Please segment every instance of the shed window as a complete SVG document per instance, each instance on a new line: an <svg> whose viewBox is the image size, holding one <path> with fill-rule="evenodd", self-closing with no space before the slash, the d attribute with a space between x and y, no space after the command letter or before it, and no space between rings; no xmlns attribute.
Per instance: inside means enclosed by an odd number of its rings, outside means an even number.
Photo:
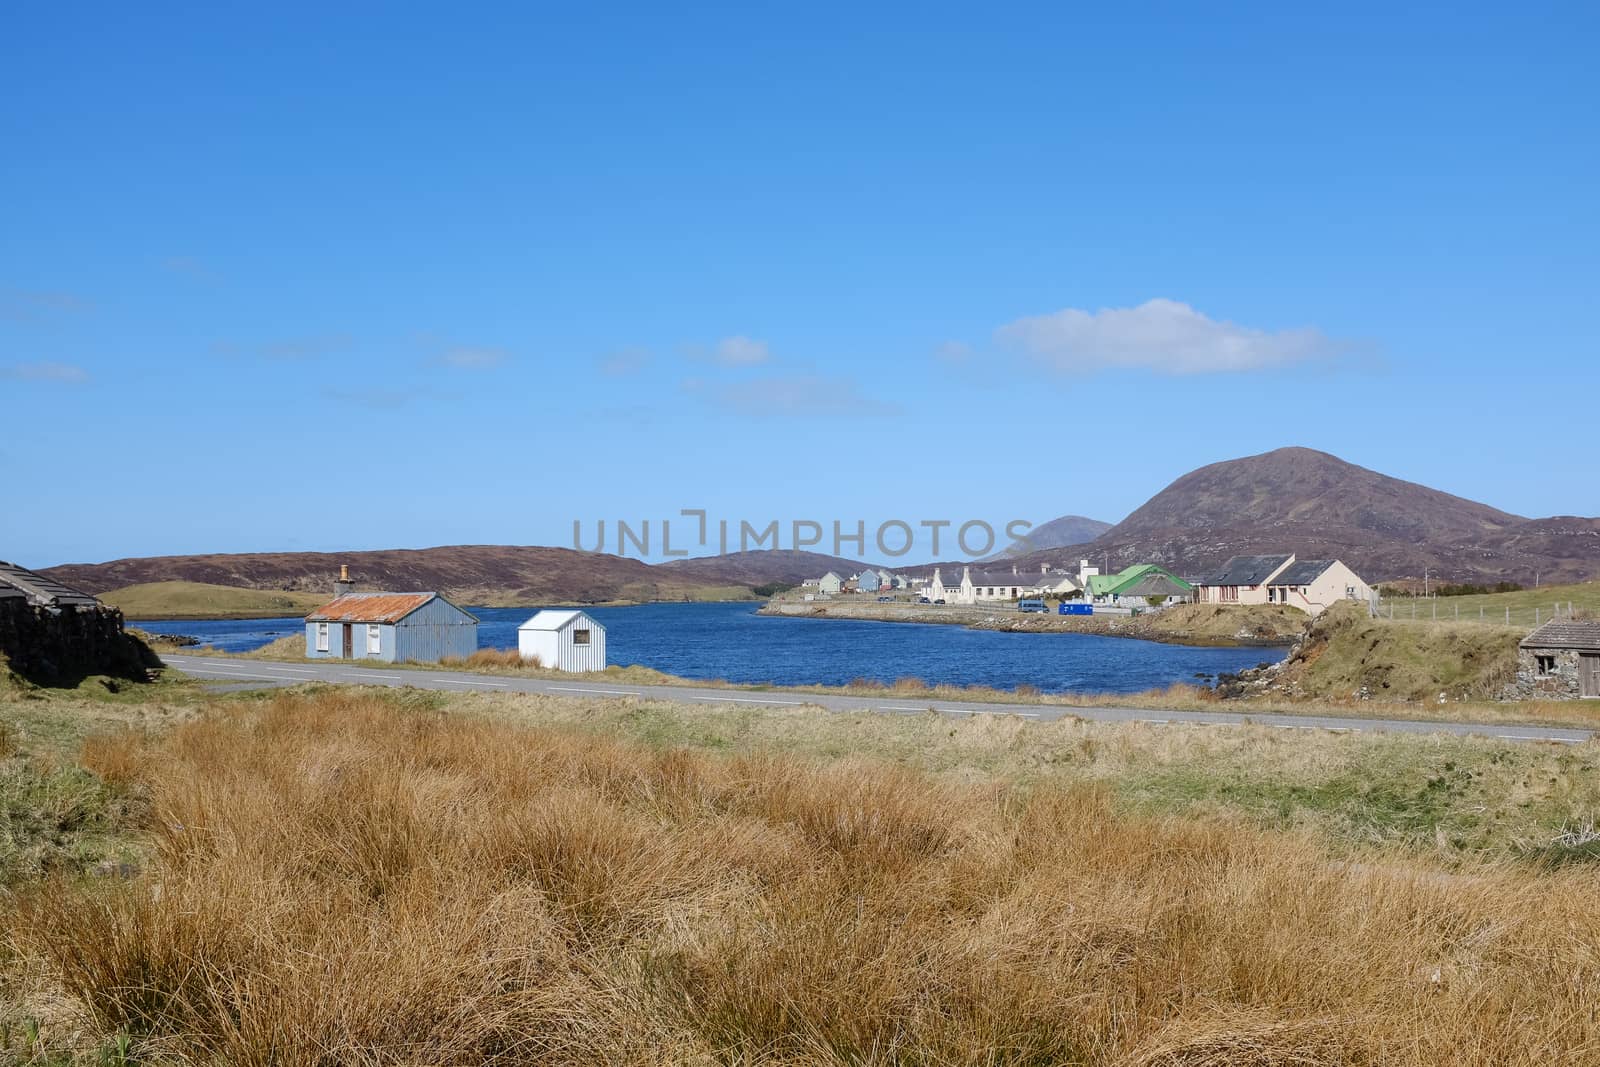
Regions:
<svg viewBox="0 0 1600 1067"><path fill-rule="evenodd" d="M591 642L591 631L586 628L580 628L573 631L573 643L576 645L589 645Z"/></svg>
<svg viewBox="0 0 1600 1067"><path fill-rule="evenodd" d="M325 622L320 622L316 624L316 651L323 652L330 651L329 623Z"/></svg>
<svg viewBox="0 0 1600 1067"><path fill-rule="evenodd" d="M1553 655L1535 655L1537 675L1544 676L1556 673L1556 657Z"/></svg>
<svg viewBox="0 0 1600 1067"><path fill-rule="evenodd" d="M367 650L368 654L379 654L381 651L381 626L374 624L367 625Z"/></svg>

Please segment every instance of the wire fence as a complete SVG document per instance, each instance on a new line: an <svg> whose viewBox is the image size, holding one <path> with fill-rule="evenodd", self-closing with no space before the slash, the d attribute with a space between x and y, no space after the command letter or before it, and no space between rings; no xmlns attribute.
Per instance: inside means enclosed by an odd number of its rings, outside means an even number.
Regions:
<svg viewBox="0 0 1600 1067"><path fill-rule="evenodd" d="M1376 618L1400 622L1469 623L1526 629L1532 629L1552 620L1574 618L1584 613L1584 607L1567 600L1533 601L1526 597L1518 597L1516 603L1495 602L1492 598L1468 597L1419 597L1375 598L1372 613Z"/></svg>

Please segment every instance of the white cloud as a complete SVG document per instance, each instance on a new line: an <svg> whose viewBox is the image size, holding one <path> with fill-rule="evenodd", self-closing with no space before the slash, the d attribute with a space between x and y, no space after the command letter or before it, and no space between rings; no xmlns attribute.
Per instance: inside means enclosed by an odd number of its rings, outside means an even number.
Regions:
<svg viewBox="0 0 1600 1067"><path fill-rule="evenodd" d="M90 377L84 369L76 366L51 362L36 362L9 365L0 367L0 378L22 381L41 382L70 385L80 385L88 382Z"/></svg>
<svg viewBox="0 0 1600 1067"><path fill-rule="evenodd" d="M219 280L219 275L205 263L196 257L185 255L163 257L159 264L168 272L204 282L214 282Z"/></svg>
<svg viewBox="0 0 1600 1067"><path fill-rule="evenodd" d="M1212 319L1184 303L1159 297L1132 308L1107 308L1092 312L1071 308L1044 315L1022 318L996 329L996 340L1021 348L1042 365L1059 372L1080 372L1111 368L1138 368L1179 375L1245 371L1285 365L1338 354L1345 347L1313 327L1272 332Z"/></svg>
<svg viewBox="0 0 1600 1067"><path fill-rule="evenodd" d="M354 338L346 333L321 334L259 343L243 343L232 341L219 341L212 344L212 351L218 355L233 358L248 356L275 362L290 362L314 359L349 349L354 343Z"/></svg>
<svg viewBox="0 0 1600 1067"><path fill-rule="evenodd" d="M648 349L637 347L627 347L607 354L599 359L598 363L601 373L608 377L629 377L642 371L651 362L652 354Z"/></svg>
<svg viewBox="0 0 1600 1067"><path fill-rule="evenodd" d="M883 415L895 413L898 409L892 404L863 392L853 380L812 376L792 376L762 378L711 388L701 379L687 379L682 386L687 391L700 394L716 406L737 414L749 416L859 414Z"/></svg>
<svg viewBox="0 0 1600 1067"><path fill-rule="evenodd" d="M29 321L51 315L84 314L94 309L92 303L83 297L67 292L0 290L0 317L20 321Z"/></svg>
<svg viewBox="0 0 1600 1067"><path fill-rule="evenodd" d="M508 353L502 348L491 347L454 346L444 351L433 361L438 365L470 370L486 370L500 365L509 359Z"/></svg>
<svg viewBox="0 0 1600 1067"><path fill-rule="evenodd" d="M713 356L716 362L724 366L751 366L768 362L771 357L767 343L741 335L733 335L725 338L718 342L713 351Z"/></svg>
<svg viewBox="0 0 1600 1067"><path fill-rule="evenodd" d="M444 398L449 395L423 387L409 387L391 388L375 387L349 389L329 388L322 391L327 398L341 405L360 407L375 411L393 411L409 407L418 402Z"/></svg>

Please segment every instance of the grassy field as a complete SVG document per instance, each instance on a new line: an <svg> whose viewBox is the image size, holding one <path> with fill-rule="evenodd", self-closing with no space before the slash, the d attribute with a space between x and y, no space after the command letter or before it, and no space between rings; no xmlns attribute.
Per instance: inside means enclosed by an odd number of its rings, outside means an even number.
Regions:
<svg viewBox="0 0 1600 1067"><path fill-rule="evenodd" d="M185 581L168 581L128 586L102 595L100 600L121 610L125 617L136 619L231 618L267 617L304 615L332 599L330 595L249 589Z"/></svg>
<svg viewBox="0 0 1600 1067"><path fill-rule="evenodd" d="M1391 597L1383 600L1383 614L1398 621L1484 623L1530 630L1539 622L1549 621L1558 608L1564 614L1570 605L1576 613L1600 618L1600 581L1579 584L1552 586L1506 593L1429 598Z"/></svg>
<svg viewBox="0 0 1600 1067"><path fill-rule="evenodd" d="M1371 618L1364 604L1338 604L1314 621L1306 641L1299 645L1281 674L1280 688L1289 694L1316 699L1349 698L1365 693L1370 699L1427 704L1443 698L1454 702L1493 700L1515 675L1521 630L1468 623L1413 623Z"/></svg>
<svg viewBox="0 0 1600 1067"><path fill-rule="evenodd" d="M47 878L23 866L0 902L0 1059L52 1063L1061 1064L1538 1064L1585 1061L1600 1044L1592 847L1582 841L1597 812L1597 747L1515 746L1484 741L1126 727L692 708L651 701L317 690L207 701L191 683L132 693L7 694L0 702L16 761L80 774L102 797L40 836L120 838L139 869L130 878L69 854Z"/></svg>

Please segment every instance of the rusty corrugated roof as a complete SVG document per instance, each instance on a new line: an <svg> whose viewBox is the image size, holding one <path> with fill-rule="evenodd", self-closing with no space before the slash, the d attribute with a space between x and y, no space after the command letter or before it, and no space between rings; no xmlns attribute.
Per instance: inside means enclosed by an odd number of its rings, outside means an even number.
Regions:
<svg viewBox="0 0 1600 1067"><path fill-rule="evenodd" d="M316 622L395 623L420 608L438 595L433 592L412 593L350 593L339 597L308 615L305 620Z"/></svg>

